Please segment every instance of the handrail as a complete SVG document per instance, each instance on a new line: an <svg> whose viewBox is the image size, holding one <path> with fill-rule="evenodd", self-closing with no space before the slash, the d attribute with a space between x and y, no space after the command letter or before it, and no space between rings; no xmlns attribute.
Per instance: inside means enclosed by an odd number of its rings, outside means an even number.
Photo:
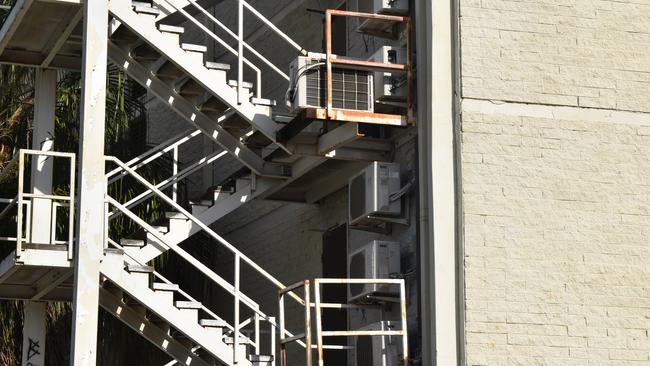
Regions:
<svg viewBox="0 0 650 366"><path fill-rule="evenodd" d="M239 322L238 315L239 303L243 303L256 314L276 328L278 326L275 320L261 311L258 304L244 294L239 292L239 284L237 279L234 287L209 268L197 260L177 245L167 242L163 235L131 211L111 197L106 195L105 199L107 203L114 206L146 231L150 233L164 245L190 263L198 270L235 297L236 302L234 328L235 335L239 335ZM210 236L232 252L235 256L236 278L239 274L239 267L242 260L277 287L282 290L285 286L262 268L195 217L158 189L116 157L110 156L105 156L105 160L116 164L163 200L198 226ZM236 362L237 357L236 348L237 350L238 337L234 337L233 358ZM304 301L292 292L288 292L299 304L304 305ZM280 334L293 336L289 331L283 330Z"/></svg>
<svg viewBox="0 0 650 366"><path fill-rule="evenodd" d="M237 91L239 104L243 102L243 66L244 64L251 68L256 74L256 79L257 83L256 94L257 98L261 98L261 70L243 55L245 48L272 70L287 81L289 81L290 77L266 57L244 40L244 31L243 27L244 9L248 10L258 19L292 47L296 49L301 55L307 55L307 50L299 44L267 18L247 2L244 0L237 0L237 15L238 21L236 33L231 30L208 11L194 0L187 0L188 3L197 9L208 19L236 41L237 41L237 49L232 47L185 10L182 8L185 6L177 5L173 1L163 0L169 5L217 42L238 59L238 74L237 78L238 84Z"/></svg>
<svg viewBox="0 0 650 366"><path fill-rule="evenodd" d="M258 265L252 260L203 223L182 207L175 202L137 173L117 158L112 156L105 156L106 161L111 161L120 166L142 184L161 198L184 216L214 239L221 243L225 247L231 251L234 255L239 255L242 260L279 288L280 290L286 286ZM293 294L294 299L299 303L303 304L302 300L297 295ZM118 205L122 205L115 201Z"/></svg>
<svg viewBox="0 0 650 366"><path fill-rule="evenodd" d="M193 131L185 131L170 138L159 144L155 147L132 159L125 163L126 165L131 166L135 164L135 170L145 165L186 142L196 136L201 134L201 131L197 129ZM111 184L125 176L122 169L118 167L106 174L106 178L109 179L108 184ZM118 177L112 178L118 173L123 173Z"/></svg>
<svg viewBox="0 0 650 366"><path fill-rule="evenodd" d="M215 152L201 159L190 166L177 173L171 177L164 180L156 184L155 187L161 190L165 189L197 171L201 168L211 164L227 154L227 151L223 151L219 152ZM147 190L123 204L126 208L130 208L142 202L151 197L154 193L150 190ZM109 213L109 220L119 217L119 211L114 211Z"/></svg>

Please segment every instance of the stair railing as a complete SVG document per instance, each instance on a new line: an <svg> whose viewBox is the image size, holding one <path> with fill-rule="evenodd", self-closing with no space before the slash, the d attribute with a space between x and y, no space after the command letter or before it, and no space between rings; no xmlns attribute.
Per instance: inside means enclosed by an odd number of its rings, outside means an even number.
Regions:
<svg viewBox="0 0 650 366"><path fill-rule="evenodd" d="M237 34L231 30L208 11L194 0L187 0L187 2L199 10L203 15L237 42L237 49L235 49L209 29L200 21L183 9L183 6L179 5L172 1L167 0L163 0L171 7L175 9L181 14L214 40L222 46L231 54L237 57L238 71L237 79L238 83L237 89L238 97L238 103L242 104L245 100L246 96L243 89L243 66L245 65L252 69L256 74L256 97L261 99L261 69L254 64L244 56L244 49L249 51L281 77L289 81L289 76L278 67L256 50L244 40L244 9L248 10L258 19L301 54L306 55L307 51L296 42L292 38L282 31L252 6L244 0L237 0L238 14Z"/></svg>
<svg viewBox="0 0 650 366"><path fill-rule="evenodd" d="M169 205L182 214L220 244L234 254L235 258L234 266L235 272L234 284L231 284L177 245L169 242L165 239L164 235L143 220L130 210L110 196L106 195L106 203L113 206L153 236L172 251L189 263L196 269L229 293L234 297L233 354L233 359L236 364L238 356L237 351L239 342L240 328L240 305L243 304L277 329L277 324L272 318L261 311L258 304L240 291L241 262L244 262L274 285L278 289L284 289L286 286L258 265L252 260L199 220L141 176L133 169L114 156L105 156L105 161L113 163L117 165ZM290 296L302 306L306 303L296 294L289 292ZM291 333L285 330L280 334L294 337Z"/></svg>
<svg viewBox="0 0 650 366"><path fill-rule="evenodd" d="M172 199L178 203L178 183L200 169L210 165L228 153L224 151L213 152L201 158L179 171L179 151L180 147L203 134L199 129L192 131L187 131L177 135L165 141L137 157L132 159L124 164L136 171L166 154L172 153L172 176L159 182L154 186L161 190L166 189L171 186L172 192ZM122 205L127 208L131 208L154 196L152 190L145 190ZM120 166L106 174L107 184L110 185L122 179L128 175ZM107 212L107 218L110 221L120 216L120 211Z"/></svg>
<svg viewBox="0 0 650 366"><path fill-rule="evenodd" d="M74 244L75 172L75 153L21 149L15 157L8 163L0 174L0 178L5 176L16 163L18 167L18 192L14 198L2 198L0 202L7 205L0 213L0 219L6 216L16 207L16 237L0 237L2 241L16 242L15 257L19 258L24 251L23 244L31 244L32 232L32 205L34 200L45 200L51 202L50 221L50 233L49 244L62 244L67 246L68 260L73 258ZM25 167L27 159L32 156L48 158L62 158L69 159L69 195L44 194L33 192L25 192ZM59 207L67 207L69 211L67 240L56 240L56 212ZM36 161L31 164L43 163L41 161Z"/></svg>

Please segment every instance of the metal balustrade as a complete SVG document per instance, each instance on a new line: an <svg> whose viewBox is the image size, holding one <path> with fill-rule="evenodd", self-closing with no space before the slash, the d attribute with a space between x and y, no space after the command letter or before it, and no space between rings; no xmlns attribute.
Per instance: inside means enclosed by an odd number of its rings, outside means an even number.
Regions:
<svg viewBox="0 0 650 366"><path fill-rule="evenodd" d="M256 76L256 98L262 98L261 88L262 78L261 73L261 69L244 56L244 50L248 51L260 60L268 67L288 82L290 77L267 58L260 53L244 40L244 10L247 10L283 40L303 55L307 55L307 51L289 36L283 32L267 18L247 2L243 0L233 0L237 2L237 32L235 33L208 11L194 0L187 0L186 4L180 5L176 2L167 0L160 0L182 15L203 32L223 47L231 54L237 58L238 71L237 80L238 84L237 86L238 100L240 104L244 102L248 95L244 92L243 79L243 66L245 65L255 72ZM191 5L198 9L205 17L237 42L237 49L233 48L224 40L213 32L199 20L183 9L186 5Z"/></svg>
<svg viewBox="0 0 650 366"><path fill-rule="evenodd" d="M312 352L316 348L318 357L318 366L324 366L324 349L339 350L353 349L353 346L331 345L325 345L323 339L325 337L345 337L366 336L370 337L387 336L398 336L402 338L403 355L402 364L408 366L408 340L405 283L405 279L350 279L318 278L313 280L313 303L310 295L311 281L307 280L289 286L278 291L280 340L281 350L281 366L287 366L286 345L297 341L306 351L306 366L312 366ZM369 304L325 303L321 301L322 285L349 285L352 284L359 284L363 285L380 284L399 286L399 297L395 302L399 303L402 329L398 330L353 330L339 331L323 330L322 317L322 309L335 309L339 311L349 309L379 309L381 305ZM305 332L292 337L285 337L282 331L285 326L285 316L284 311L285 305L284 297L287 292L295 290L304 287ZM315 314L316 338L316 345L313 344L311 327L312 317L311 310L313 306Z"/></svg>
<svg viewBox="0 0 650 366"><path fill-rule="evenodd" d="M18 192L14 198L0 198L0 204L6 204L5 208L0 212L0 219L10 215L15 207L15 210L16 230L15 236L2 236L0 240L16 243L16 258L20 257L24 251L24 244L31 244L32 236L32 208L34 200L47 200L51 202L50 223L50 233L49 244L67 245L68 259L72 260L74 253L74 245L75 177L75 154L71 153L21 149L15 157L8 163L0 174L3 178L17 163L18 171ZM60 158L69 159L69 195L44 194L31 192L25 192L25 168L27 159L35 156L49 158ZM57 222L57 212L60 207L67 208L68 214L67 227L68 231L66 240L57 240L56 236Z"/></svg>
<svg viewBox="0 0 650 366"><path fill-rule="evenodd" d="M105 161L114 163L126 173L135 179L163 201L196 225L219 244L229 250L234 256L234 283L231 284L179 246L168 242L161 233L119 202L107 194L105 200L107 204L114 207L142 228L170 250L178 255L213 282L229 293L234 298L234 319L231 331L233 335L233 358L237 362L237 347L240 341L239 336L243 333L242 328L252 323L254 327L254 339L252 343L258 350L260 343L260 329L259 322L264 321L270 324L273 330L271 334L271 344L275 343L274 334L278 326L274 317L268 315L261 311L258 304L240 291L241 287L241 264L244 263L266 279L279 290L287 287L248 257L187 211L159 189L137 173L134 169L115 157L106 156ZM242 304L254 313L253 318L240 321L240 308ZM304 301L298 296L292 292L288 292L291 297L300 304L304 306ZM284 336L293 337L292 333L282 328L280 334ZM107 237L106 245L110 244L116 246L117 242ZM216 317L213 312L208 313Z"/></svg>

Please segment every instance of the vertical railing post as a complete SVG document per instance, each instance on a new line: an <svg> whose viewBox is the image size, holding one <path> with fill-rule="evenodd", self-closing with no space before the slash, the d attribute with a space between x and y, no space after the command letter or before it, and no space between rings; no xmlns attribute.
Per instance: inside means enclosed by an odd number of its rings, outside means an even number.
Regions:
<svg viewBox="0 0 650 366"><path fill-rule="evenodd" d="M239 322L240 314L240 257L239 253L235 253L234 274L234 323L233 346L233 363L238 363L238 349L240 326L240 320Z"/></svg>
<svg viewBox="0 0 650 366"><path fill-rule="evenodd" d="M179 146L177 145L176 145L173 150L172 165L172 176L175 177L178 173ZM177 203L178 203L178 185L177 180L172 186L172 200Z"/></svg>
<svg viewBox="0 0 650 366"><path fill-rule="evenodd" d="M403 365L408 365L408 340L407 333L408 335L407 320L406 295L405 294L405 281L401 279L400 286L400 298L401 316L402 328L403 336L402 334L403 352Z"/></svg>
<svg viewBox="0 0 650 366"><path fill-rule="evenodd" d="M19 153L19 165L18 180L17 215L17 223L16 246L16 257L18 258L22 253L23 217L23 202L24 180L24 152L21 150Z"/></svg>
<svg viewBox="0 0 650 366"><path fill-rule="evenodd" d="M306 366L312 366L312 347L311 324L311 312L310 289L310 281L305 279L304 284L305 312L305 327L306 361Z"/></svg>
<svg viewBox="0 0 650 366"><path fill-rule="evenodd" d="M321 285L319 279L315 279L314 284L315 311L316 323L316 330L318 353L318 365L323 366L323 347L321 315L321 298L320 291Z"/></svg>
<svg viewBox="0 0 650 366"><path fill-rule="evenodd" d="M50 210L51 210L50 215L51 220L50 235L50 243L52 244L56 244L56 230L57 212L57 208L61 205L57 202L53 201Z"/></svg>
<svg viewBox="0 0 650 366"><path fill-rule="evenodd" d="M238 82L237 89L238 99L238 103L241 104L244 102L243 87L243 53L244 45L243 47L244 39L244 18L243 20L244 12L244 0L238 0L238 65Z"/></svg>
<svg viewBox="0 0 650 366"><path fill-rule="evenodd" d="M270 342L270 349L271 355L274 361L277 365L276 358L276 334L277 328L276 323L277 325L276 318L274 317L269 317L269 321L271 325Z"/></svg>
<svg viewBox="0 0 650 366"><path fill-rule="evenodd" d="M254 344L255 353L259 355L260 353L260 349L259 351L260 345L260 319L259 314L255 311L254 318L254 332L255 346Z"/></svg>
<svg viewBox="0 0 650 366"><path fill-rule="evenodd" d="M327 114L327 118L332 118L333 101L332 82L332 38L331 34L332 30L332 15L329 9L326 12L326 92Z"/></svg>
<svg viewBox="0 0 650 366"><path fill-rule="evenodd" d="M74 256L74 237L75 233L74 229L75 217L75 210L76 202L75 204L76 182L75 183L76 175L75 173L76 169L76 157L73 153L70 156L70 178L69 197L70 197L68 210L69 214L68 223L68 259L72 260Z"/></svg>
<svg viewBox="0 0 650 366"><path fill-rule="evenodd" d="M278 302L279 310L278 314L279 318L279 330L280 348L281 366L286 366L286 348L284 340L285 336L285 322L284 299L285 293L280 289L279 296L279 304Z"/></svg>

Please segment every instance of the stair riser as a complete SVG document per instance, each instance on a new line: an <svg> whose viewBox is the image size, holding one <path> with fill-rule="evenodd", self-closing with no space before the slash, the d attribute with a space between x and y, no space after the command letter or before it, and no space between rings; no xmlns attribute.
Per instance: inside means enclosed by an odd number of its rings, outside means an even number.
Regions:
<svg viewBox="0 0 650 366"><path fill-rule="evenodd" d="M156 19L157 21L157 16L152 14L142 13L138 13L138 17L141 24L145 24L149 26L150 25L155 27Z"/></svg>
<svg viewBox="0 0 650 366"><path fill-rule="evenodd" d="M169 219L169 224L170 232L179 233L189 233L190 228L191 226L191 222L187 220L183 219Z"/></svg>
<svg viewBox="0 0 650 366"><path fill-rule="evenodd" d="M203 67L204 57L204 53L202 52L184 51L187 56L191 61L192 62L200 64L202 68Z"/></svg>
<svg viewBox="0 0 650 366"><path fill-rule="evenodd" d="M204 327L211 337L213 337L216 339L222 339L223 333L222 328L216 327Z"/></svg>
<svg viewBox="0 0 650 366"><path fill-rule="evenodd" d="M167 42L178 43L180 42L180 35L175 33L163 32L161 32L162 36L163 36L165 41Z"/></svg>
<svg viewBox="0 0 650 366"><path fill-rule="evenodd" d="M174 299L174 292L170 291L154 291L156 297L158 302L166 304L173 305Z"/></svg>
<svg viewBox="0 0 650 366"><path fill-rule="evenodd" d="M183 321L185 321L189 323L198 323L198 309L180 309L180 314Z"/></svg>
<svg viewBox="0 0 650 366"><path fill-rule="evenodd" d="M128 281L134 286L140 287L144 287L148 288L150 285L150 275L147 273L142 273L132 272L128 277Z"/></svg>

